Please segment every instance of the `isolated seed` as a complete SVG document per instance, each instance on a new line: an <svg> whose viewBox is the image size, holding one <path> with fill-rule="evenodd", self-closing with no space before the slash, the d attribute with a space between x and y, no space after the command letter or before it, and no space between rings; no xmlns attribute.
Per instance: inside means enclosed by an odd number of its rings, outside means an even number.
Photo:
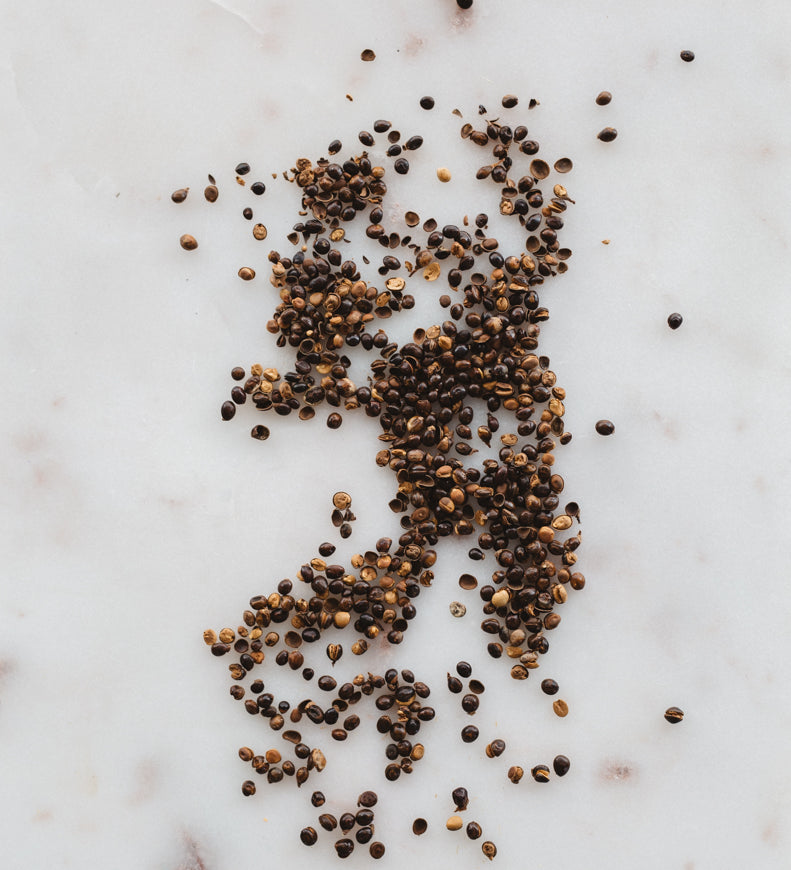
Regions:
<svg viewBox="0 0 791 870"><path fill-rule="evenodd" d="M611 127L604 127L597 135L598 139L604 142L610 142L614 140L617 136L617 130Z"/></svg>
<svg viewBox="0 0 791 870"><path fill-rule="evenodd" d="M328 428L335 430L339 428L342 424L342 416L337 413L332 413L328 416L326 424Z"/></svg>
<svg viewBox="0 0 791 870"><path fill-rule="evenodd" d="M464 787L458 787L453 790L451 795L456 811L459 812L466 810L469 802L469 797L468 790Z"/></svg>
<svg viewBox="0 0 791 870"><path fill-rule="evenodd" d="M535 781L541 783L545 783L549 781L550 777L550 773L549 768L545 765L537 765L532 768L531 773Z"/></svg>
<svg viewBox="0 0 791 870"><path fill-rule="evenodd" d="M456 601L452 601L449 606L449 609L452 616L458 618L463 617L466 613L466 607L463 603Z"/></svg>
<svg viewBox="0 0 791 870"><path fill-rule="evenodd" d="M482 830L481 825L474 821L472 821L467 824L466 829L466 833L468 838L472 840L476 840L482 836Z"/></svg>
<svg viewBox="0 0 791 870"><path fill-rule="evenodd" d="M450 170L445 167L441 167L437 169L437 177L441 182L446 183L450 181L452 176Z"/></svg>
<svg viewBox="0 0 791 870"><path fill-rule="evenodd" d="M595 427L596 432L601 435L606 436L613 434L615 427L611 421L602 419L596 422Z"/></svg>
<svg viewBox="0 0 791 870"><path fill-rule="evenodd" d="M553 709L556 715L562 718L568 715L569 709L568 704L563 700L559 699L553 702Z"/></svg>
<svg viewBox="0 0 791 870"><path fill-rule="evenodd" d="M487 757L492 758L499 757L505 751L506 745L504 740L498 738L494 740L487 745L485 750Z"/></svg>
<svg viewBox="0 0 791 870"><path fill-rule="evenodd" d="M466 725L461 732L461 738L464 743L471 743L478 739L479 731L477 727L473 725Z"/></svg>
<svg viewBox="0 0 791 870"><path fill-rule="evenodd" d="M420 106L425 110L430 110L434 108L435 102L434 98L430 96L425 96L420 99Z"/></svg>
<svg viewBox="0 0 791 870"><path fill-rule="evenodd" d="M680 58L685 62L692 62L695 58L695 53L689 50L684 50L680 52Z"/></svg>
<svg viewBox="0 0 791 870"><path fill-rule="evenodd" d="M217 637L216 632L210 629L208 629L203 632L203 638L205 643L210 646L217 642Z"/></svg>
<svg viewBox="0 0 791 870"><path fill-rule="evenodd" d="M612 96L611 92L607 91L601 91L597 96L595 100L596 104L602 106L609 104L612 100Z"/></svg>
<svg viewBox="0 0 791 870"><path fill-rule="evenodd" d="M523 768L519 766L511 766L508 771L508 778L511 782L515 784L519 783L522 778L524 774Z"/></svg>
<svg viewBox="0 0 791 870"><path fill-rule="evenodd" d="M354 849L354 842L348 838L341 838L334 845L338 857L342 858L346 858L350 856Z"/></svg>
<svg viewBox="0 0 791 870"><path fill-rule="evenodd" d="M502 106L505 108L511 108L515 107L518 103L518 97L512 94L506 94L502 99Z"/></svg>
<svg viewBox="0 0 791 870"><path fill-rule="evenodd" d="M552 679L548 678L541 681L541 688L544 693L548 695L554 695L559 691L559 686L557 682Z"/></svg>
<svg viewBox="0 0 791 870"><path fill-rule="evenodd" d="M667 322L669 327L674 330L679 328L683 321L682 315L678 313L672 313L667 317Z"/></svg>
<svg viewBox="0 0 791 870"><path fill-rule="evenodd" d="M180 237L180 243L181 247L185 250L190 251L197 249L198 245L197 240L193 236L188 234L185 234Z"/></svg>
<svg viewBox="0 0 791 870"><path fill-rule="evenodd" d="M270 435L270 430L265 426L260 424L253 427L251 431L251 437L257 440L264 441L268 439Z"/></svg>
<svg viewBox="0 0 791 870"><path fill-rule="evenodd" d="M416 818L413 822L412 826L412 830L413 834L419 836L425 833L428 827L428 822L423 818Z"/></svg>
<svg viewBox="0 0 791 870"><path fill-rule="evenodd" d="M256 792L256 787L254 782L248 780L243 783L241 788L243 796L253 796Z"/></svg>
<svg viewBox="0 0 791 870"><path fill-rule="evenodd" d="M188 196L189 188L185 188L176 190L171 194L171 198L174 203L181 203L185 201Z"/></svg>
<svg viewBox="0 0 791 870"><path fill-rule="evenodd" d="M317 842L318 836L316 830L311 827L304 827L300 833L300 839L302 843L308 846L312 846Z"/></svg>
<svg viewBox="0 0 791 870"><path fill-rule="evenodd" d="M482 851L485 857L492 861L498 852L494 843L490 841L485 841L482 845Z"/></svg>
<svg viewBox="0 0 791 870"><path fill-rule="evenodd" d="M561 174L567 173L571 171L573 167L573 163L570 158L561 158L554 163L554 167L555 171Z"/></svg>
<svg viewBox="0 0 791 870"><path fill-rule="evenodd" d="M684 717L684 713L679 707L670 707L664 712L664 717L669 723L674 724L680 723Z"/></svg>
<svg viewBox="0 0 791 870"><path fill-rule="evenodd" d="M473 4L473 0L456 0L458 7L463 10L469 10Z"/></svg>
<svg viewBox="0 0 791 870"><path fill-rule="evenodd" d="M372 858L379 859L383 857L385 853L386 849L384 844L378 841L372 842L369 847L369 852Z"/></svg>
<svg viewBox="0 0 791 870"><path fill-rule="evenodd" d="M258 223L253 226L252 234L256 240L262 240L266 239L268 233L265 224Z"/></svg>
<svg viewBox="0 0 791 870"><path fill-rule="evenodd" d="M366 49L361 52L361 60L365 62L370 62L375 60L376 56L375 52L371 49Z"/></svg>
<svg viewBox="0 0 791 870"><path fill-rule="evenodd" d="M206 186L204 190L204 197L208 202L212 203L217 200L219 195L219 191L216 185L212 184Z"/></svg>
<svg viewBox="0 0 791 870"><path fill-rule="evenodd" d="M249 281L255 278L255 272L252 268L248 267L241 267L238 272L238 276L245 281Z"/></svg>
<svg viewBox="0 0 791 870"><path fill-rule="evenodd" d="M446 823L446 827L448 830L455 831L460 830L463 826L463 821L461 817L457 815L453 815L448 818Z"/></svg>
<svg viewBox="0 0 791 870"><path fill-rule="evenodd" d="M553 768L556 775L560 777L564 776L570 768L570 761L565 755L557 755L553 761Z"/></svg>

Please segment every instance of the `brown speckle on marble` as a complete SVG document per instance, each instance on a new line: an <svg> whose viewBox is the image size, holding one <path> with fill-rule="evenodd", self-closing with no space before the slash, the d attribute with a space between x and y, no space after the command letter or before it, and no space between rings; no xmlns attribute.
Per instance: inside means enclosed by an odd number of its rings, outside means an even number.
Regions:
<svg viewBox="0 0 791 870"><path fill-rule="evenodd" d="M184 857L181 862L175 870L208 870L208 866L204 861L196 841L191 835L185 832L183 836L185 852Z"/></svg>
<svg viewBox="0 0 791 870"><path fill-rule="evenodd" d="M607 760L601 765L600 772L600 779L606 782L618 782L633 781L636 777L636 771L632 764L627 762Z"/></svg>
<svg viewBox="0 0 791 870"><path fill-rule="evenodd" d="M761 833L761 840L771 847L777 847L780 839L780 827L777 819L773 819L769 824L765 826Z"/></svg>
<svg viewBox="0 0 791 870"><path fill-rule="evenodd" d="M404 45L404 53L409 57L415 57L422 51L425 46L425 40L416 34L410 33Z"/></svg>

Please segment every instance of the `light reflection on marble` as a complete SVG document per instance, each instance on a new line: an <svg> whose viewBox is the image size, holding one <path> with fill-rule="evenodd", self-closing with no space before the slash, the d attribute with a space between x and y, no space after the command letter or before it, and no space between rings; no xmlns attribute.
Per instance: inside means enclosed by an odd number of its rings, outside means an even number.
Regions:
<svg viewBox="0 0 791 870"><path fill-rule="evenodd" d="M497 863L546 870L787 868L791 863L788 741L791 707L784 674L790 607L782 542L789 511L787 263L789 244L788 6L715 2L527 4L478 0L466 15L452 3L195 2L63 5L6 3L0 45L3 168L2 469L4 578L0 600L0 720L3 868L90 867L221 870L242 865L332 860L329 834L311 854L297 841L299 828L316 821L309 790L321 787L339 812L365 787L380 789L376 836L389 846L383 868L407 860L463 868L485 864L478 845L443 830L452 788L462 780L473 795L468 813L498 845ZM428 753L411 777L385 787L383 745L363 726L345 746L327 746L328 768L303 788L266 789L244 800L238 747L276 745L227 695L226 664L208 655L200 639L205 626L235 625L248 599L293 573L321 540L334 539L327 506L335 489L352 491L358 522L339 559L398 529L386 506L392 478L373 464L375 426L352 417L334 434L322 425L274 424L266 445L245 436L249 421L218 422L232 365L286 362L263 328L273 306L264 257L296 220L296 189L269 174L291 167L297 155L319 156L336 135L351 149L358 132L383 115L427 139L408 176L392 185L393 211L411 207L444 223L479 207L496 212L472 177L479 157L460 141L453 107L474 118L479 102L493 110L507 91L521 96L518 110L547 156L572 156L576 168L564 181L577 202L563 232L574 253L570 271L541 293L553 316L542 330L542 346L569 395L567 419L576 439L557 458L570 495L582 504L584 592L572 595L539 674L557 678L572 713L559 721L535 679L516 685L484 653L475 592L461 621L448 615L466 547L443 546L434 583L395 661L431 684L439 718L420 733ZM477 745L457 742L463 716L444 688L444 671L464 655L487 685ZM270 229L266 243L254 243L239 211L253 199L232 181L237 161L248 159L269 190L253 207ZM569 776L544 786L506 781L508 765L548 762L560 751L573 760ZM387 327L400 340L442 315L427 286L420 286L415 314ZM337 665L338 679L389 661L382 652ZM221 201L210 207L199 196L207 171L219 178ZM501 760L485 759L482 746L497 735L509 743ZM687 711L683 724L669 727L661 713L673 703ZM196 234L202 246L189 256L177 247L181 232ZM418 840L408 832L415 814L428 818L431 832ZM256 265L260 277L248 286L234 276L240 264ZM592 432L600 416L617 423L609 440ZM180 185L193 188L187 203L175 207L168 194ZM610 146L594 139L605 124L620 130ZM671 310L683 313L684 326L672 333L664 321ZM451 167L454 182L441 187L434 174L438 165ZM438 100L430 114L416 104L425 92ZM606 109L593 103L604 87L615 96ZM297 694L281 673L266 682ZM679 61L683 47L696 51L694 64Z"/></svg>

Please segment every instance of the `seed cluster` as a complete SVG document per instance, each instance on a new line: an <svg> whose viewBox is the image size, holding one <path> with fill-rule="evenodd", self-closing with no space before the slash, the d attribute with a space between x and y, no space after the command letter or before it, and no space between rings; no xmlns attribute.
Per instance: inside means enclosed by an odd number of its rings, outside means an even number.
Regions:
<svg viewBox="0 0 791 870"><path fill-rule="evenodd" d="M473 537L467 556L474 562L491 560L490 580L483 585L470 573L458 578L461 590L479 589L488 653L511 661L511 677L523 682L549 648L548 634L562 621L556 609L586 583L577 566L579 507L574 501L559 508L565 482L555 469L555 450L572 439L565 427L565 392L539 346L540 324L550 317L538 295L544 282L567 270L571 251L558 241L571 198L561 183L544 192L540 183L574 168L569 157L550 163L536 156L541 148L523 125L512 127L479 106L479 123L462 123L461 137L489 152L475 177L495 189L496 209L525 233L522 250L503 251L485 213L442 226L409 210L404 215L405 228L386 225L387 169L370 158L378 135L387 135L386 156L397 176L410 172L409 159L424 143L420 134L403 138L386 119L357 134L364 152L341 159L342 143L335 139L318 161L300 157L284 176L301 190L300 220L286 238L294 251L269 253L269 279L279 298L266 330L294 354L293 369L284 373L258 364L230 372L235 383L219 414L231 421L241 406L309 421L324 402L328 405L327 428L339 429L343 412L359 411L378 423L380 447L375 463L392 471L396 488L388 507L399 516L402 533L396 541L382 536L369 551L352 556L349 566L328 562L336 547L328 541L273 593L254 595L237 629L207 630L203 638L214 656L233 654L231 696L293 746L294 761L273 747L258 755L245 746L239 756L271 785L293 779L299 787L327 765L322 750L285 725L303 722L328 727L331 739L345 742L362 722L349 708L369 696L380 713L375 729L386 738L384 777L394 782L424 756L424 746L413 738L436 713L426 702L431 690L407 669L361 674L341 686L331 674L319 675L313 695L294 703L276 699L251 672L269 658L313 681L316 671L306 663L306 651L329 629L350 629L356 636L347 649L362 656L373 642L403 643L422 590L432 584L439 540L448 537ZM441 279L448 291L439 297L450 319L415 331L412 340L398 347L379 324L416 304L407 281L432 283ZM374 279L367 256L360 263L343 254L349 221L367 219L365 233L385 249ZM447 683L468 716L475 716L484 689L467 662L459 662ZM341 815L321 814L318 827L355 833L357 843L368 843L373 837L373 811L367 809ZM355 519L348 492L333 495L331 522L348 539ZM360 347L374 355L365 378L352 381L346 348ZM333 641L324 648L332 667L343 657L345 645ZM338 857L349 857L356 842L348 835L334 843ZM485 748L489 759L503 755L506 741L495 737ZM461 730L462 742L477 741L479 729L470 723ZM259 422L251 430L252 438L267 441L271 430ZM316 828L305 827L299 837L307 846L317 842ZM220 193L211 175L204 199L215 202ZM240 162L234 173L243 187L251 166ZM454 791L456 813L466 810L467 794ZM257 269L243 264L238 276L252 282ZM518 97L507 94L501 101L505 111L517 107ZM482 837L480 824L467 824L469 839ZM462 617L468 606L453 601L450 613ZM538 764L532 774L540 782L550 769ZM437 170L438 179L449 184L452 173L443 167ZM385 846L371 842L370 855L381 858ZM267 238L265 225L253 225L255 239ZM494 859L496 847L486 840L482 854ZM245 796L256 793L252 778L241 786ZM508 778L518 783L523 768L511 767ZM569 712L564 701L553 702L559 717ZM446 825L455 831L464 825L456 814ZM254 196L265 193L263 181L249 187ZM313 806L324 806L323 793L313 792ZM428 825L418 818L412 831L422 834ZM176 203L186 199L186 188L171 195ZM434 99L422 97L421 108L432 110Z"/></svg>
<svg viewBox="0 0 791 870"><path fill-rule="evenodd" d="M376 859L382 858L385 852L385 845L379 841L371 842L375 833L375 813L373 809L379 799L374 791L366 791L359 796L356 809L344 811L338 816L325 812L319 815L317 820L320 827L329 832L339 829L341 833L346 835L335 841L334 848L339 858L348 858L355 850L355 843L363 845L369 844L369 854ZM308 825L300 832L300 840L304 845L313 846L318 840L318 833L314 827ZM319 807L325 804L324 794L314 793L313 805ZM350 836L354 831L354 841Z"/></svg>

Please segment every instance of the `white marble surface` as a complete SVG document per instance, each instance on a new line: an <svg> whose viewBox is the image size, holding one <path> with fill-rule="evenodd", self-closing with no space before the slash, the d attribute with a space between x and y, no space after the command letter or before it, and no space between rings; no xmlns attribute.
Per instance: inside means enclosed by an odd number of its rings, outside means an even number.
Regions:
<svg viewBox="0 0 791 870"><path fill-rule="evenodd" d="M569 274L549 283L541 296L552 312L541 342L569 395L567 419L576 439L558 457L569 495L582 503L584 592L572 595L540 671L520 685L486 656L474 592L462 621L448 616L464 548L444 545L433 588L421 595L419 617L393 661L430 682L439 718L421 732L428 754L412 776L386 788L382 741L368 725L343 746L328 745L329 766L315 781L340 811L366 786L381 791L376 833L389 847L382 868L408 861L464 868L487 864L477 845L444 830L451 787L464 782L473 794L469 813L498 845L497 865L535 870L787 868L791 863L788 733L791 713L786 674L790 607L784 540L789 515L788 380L789 7L784 2L476 2L469 14L450 2L155 2L4 3L0 33L2 338L2 594L0 598L1 867L203 870L335 862L328 836L310 853L296 834L315 819L307 788L270 788L243 799L237 747L276 745L262 721L245 715L228 697L226 663L208 655L200 636L206 626L236 625L248 598L293 574L320 541L333 537L328 505L332 491L349 489L359 519L339 558L398 528L386 506L393 479L373 464L375 424L354 415L338 431L276 419L265 445L246 437L253 411L229 425L218 420L233 364L286 363L264 328L275 296L266 279L265 256L296 220L296 188L272 177L302 155L316 158L335 135L348 144L382 115L427 139L407 179L392 181L393 203L445 221L497 206L470 177L479 155L458 140L455 106L469 116L513 91L543 155L575 159L565 183L577 201L563 233L574 253ZM461 712L444 687L444 672L463 654L489 685L478 720L484 736L504 736L509 748L498 762L458 742ZM559 751L572 758L571 774L548 785L506 782L507 765L548 762ZM400 340L440 314L425 283L412 317L388 322ZM260 202L233 183L233 167L244 159L269 186ZM536 676L555 676L573 712L559 721ZM256 244L239 212L250 203L271 230L268 241ZM210 207L198 195L208 171L217 175L222 199ZM672 703L687 711L684 723L671 728L661 714ZM600 416L616 421L616 435L604 440L592 431ZM244 285L234 273L243 262L259 268L257 281ZM594 135L608 123L620 130L616 142L603 146ZM341 660L341 676L385 661ZM168 194L180 185L194 188L188 202L175 207ZM433 826L421 840L408 831L415 814ZM177 247L183 231L201 240L194 255ZM664 321L674 309L686 318L676 333ZM438 100L431 114L416 107L424 92ZM433 173L443 163L455 174L445 187ZM607 109L593 104L604 87L615 95ZM358 59L367 46L378 53L373 64ZM677 57L684 47L697 52L691 65ZM355 854L347 866L368 865L368 854Z"/></svg>

